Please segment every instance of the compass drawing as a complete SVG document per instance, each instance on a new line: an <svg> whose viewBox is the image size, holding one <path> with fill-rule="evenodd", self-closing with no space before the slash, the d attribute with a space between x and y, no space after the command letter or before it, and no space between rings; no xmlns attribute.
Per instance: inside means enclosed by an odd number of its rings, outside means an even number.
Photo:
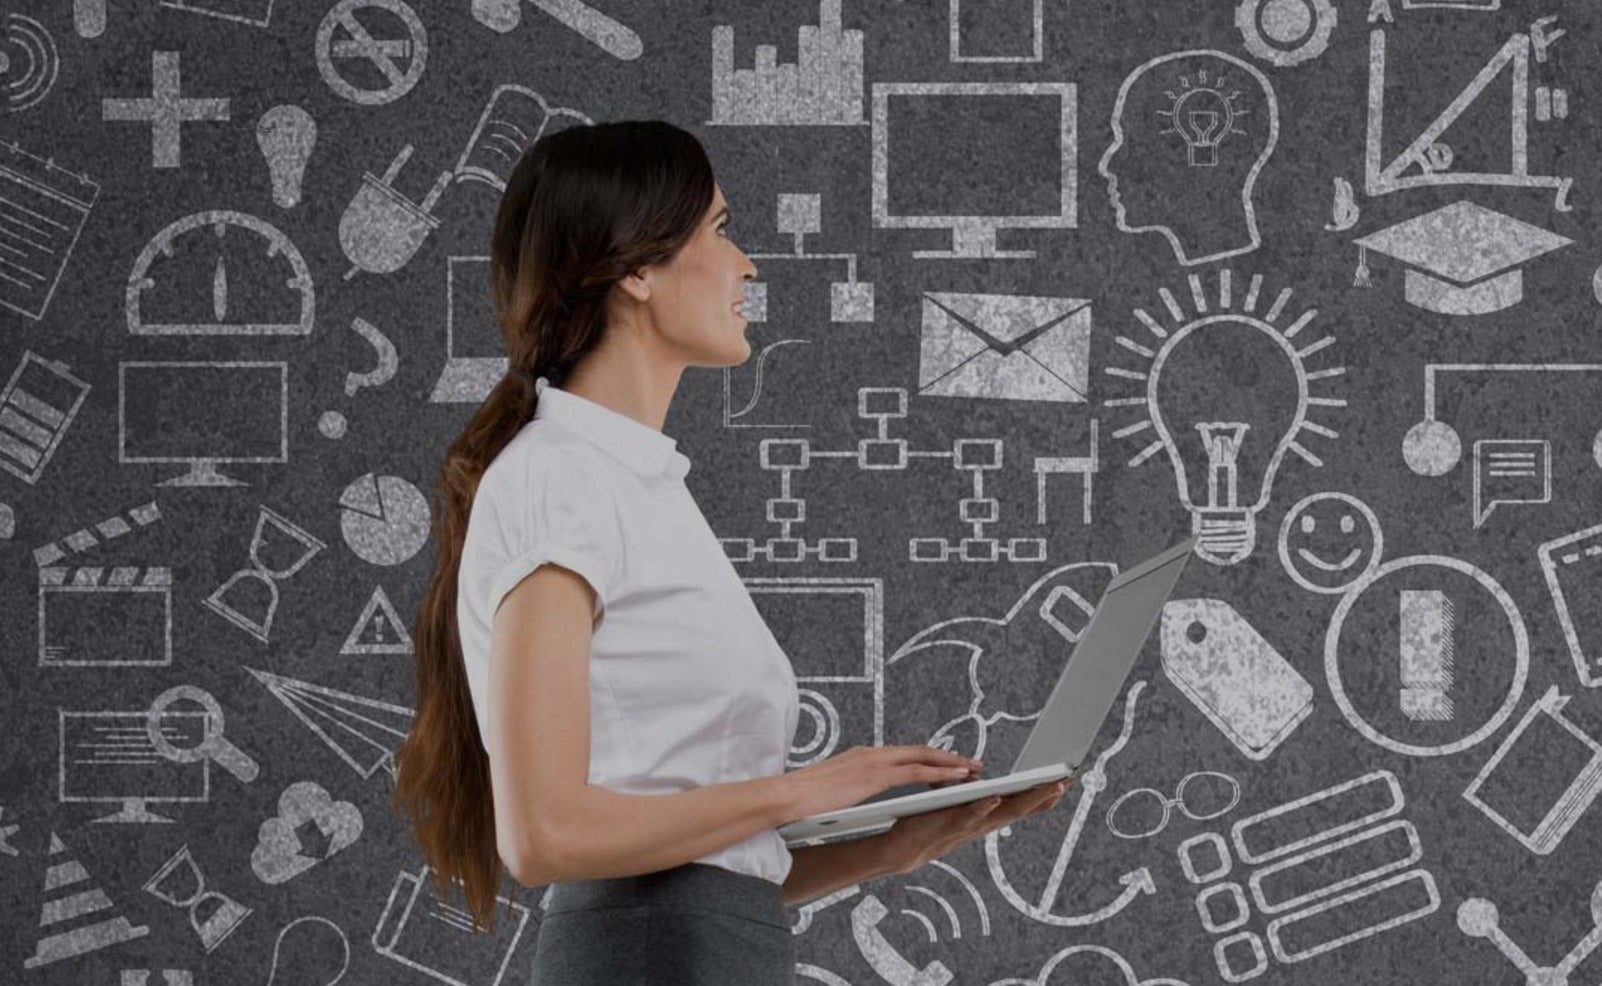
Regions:
<svg viewBox="0 0 1602 986"><path fill-rule="evenodd" d="M136 259L126 285L126 311L129 330L134 335L310 335L314 319L314 292L311 274L299 250L280 230L260 218L235 211L216 210L195 213L175 221L153 236Z"/></svg>

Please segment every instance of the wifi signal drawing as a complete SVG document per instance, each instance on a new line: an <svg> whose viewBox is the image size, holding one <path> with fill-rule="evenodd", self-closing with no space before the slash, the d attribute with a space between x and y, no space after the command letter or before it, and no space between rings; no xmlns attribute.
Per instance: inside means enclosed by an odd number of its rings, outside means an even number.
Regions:
<svg viewBox="0 0 1602 986"><path fill-rule="evenodd" d="M40 102L53 87L59 67L59 58L53 38L38 20L12 12L5 18L3 35L0 35L0 86L4 93L4 102L0 106L0 111L14 112L26 109Z"/></svg>

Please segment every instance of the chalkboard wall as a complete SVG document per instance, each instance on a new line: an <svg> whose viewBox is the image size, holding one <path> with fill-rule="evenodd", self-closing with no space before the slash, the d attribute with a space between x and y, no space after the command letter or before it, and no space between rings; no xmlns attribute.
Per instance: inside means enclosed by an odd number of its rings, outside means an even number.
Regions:
<svg viewBox="0 0 1602 986"><path fill-rule="evenodd" d="M1588 5L1465 0L687 2L458 0L26 0L6 5L0 42L0 559L0 980L22 984L510 984L526 981L545 893L506 882L496 934L467 935L459 901L439 900L391 808L392 754L412 718L409 627L432 563L429 495L442 451L503 368L484 281L489 226L511 158L539 134L586 121L665 117L703 139L734 214L729 233L757 264L747 364L686 372L664 428L695 464L686 480L795 666L803 703L791 768L859 744L933 742L1007 768L1108 579L1194 531L1203 539L1077 785L1058 805L905 876L866 882L794 910L798 984L1498 984L1602 981L1602 512L1602 413L1596 17Z"/></svg>

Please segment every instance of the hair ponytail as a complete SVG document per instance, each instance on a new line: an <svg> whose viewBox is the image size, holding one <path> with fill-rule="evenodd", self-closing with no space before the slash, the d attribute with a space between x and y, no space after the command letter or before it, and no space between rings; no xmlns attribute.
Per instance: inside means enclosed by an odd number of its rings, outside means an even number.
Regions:
<svg viewBox="0 0 1602 986"><path fill-rule="evenodd" d="M496 217L491 244L491 291L508 356L508 369L447 450L434 490L435 567L414 624L416 716L396 756L395 808L405 814L442 893L453 883L462 887L475 926L494 928L494 904L503 872L496 841L490 764L481 740L464 667L456 616L459 564L473 499L485 469L535 414L541 377L556 385L602 341L611 287L631 271L670 260L699 224L715 193L711 165L701 145L691 133L661 121L619 121L569 129L540 138L524 152L510 174Z"/></svg>

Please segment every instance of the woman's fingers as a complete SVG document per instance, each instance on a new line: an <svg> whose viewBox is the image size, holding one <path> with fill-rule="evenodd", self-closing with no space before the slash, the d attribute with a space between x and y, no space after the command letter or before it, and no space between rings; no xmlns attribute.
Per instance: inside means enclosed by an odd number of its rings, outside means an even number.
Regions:
<svg viewBox="0 0 1602 986"><path fill-rule="evenodd" d="M921 763L903 764L898 769L898 775L902 783L928 782L932 785L942 781L950 783L965 780L970 771L966 766L937 766Z"/></svg>
<svg viewBox="0 0 1602 986"><path fill-rule="evenodd" d="M979 765L978 760L923 744L906 744L879 748L883 757L892 764L899 765L918 763L939 766L958 766L969 767Z"/></svg>
<svg viewBox="0 0 1602 986"><path fill-rule="evenodd" d="M1014 795L1007 799L1009 803L995 813L990 820L995 821L999 818L1003 824L1048 808L1058 800L1067 788L1061 782L1056 782L1037 789L1029 789Z"/></svg>

